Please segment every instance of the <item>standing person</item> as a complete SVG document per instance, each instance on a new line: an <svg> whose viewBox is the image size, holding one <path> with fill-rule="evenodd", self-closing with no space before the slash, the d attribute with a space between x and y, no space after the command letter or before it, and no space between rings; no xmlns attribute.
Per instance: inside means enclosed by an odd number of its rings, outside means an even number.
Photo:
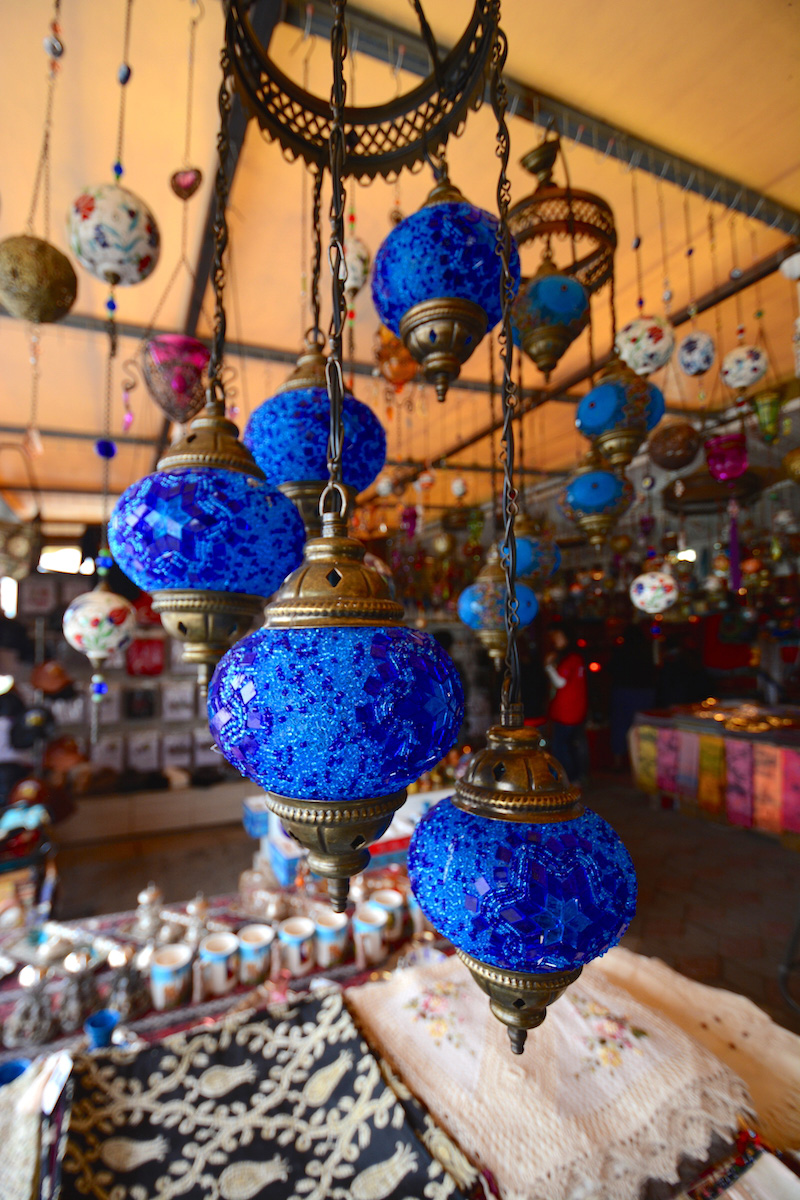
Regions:
<svg viewBox="0 0 800 1200"><path fill-rule="evenodd" d="M564 767L571 782L584 781L588 775L589 757L585 726L588 710L588 695L584 660L578 651L572 638L560 627L550 633L550 650L545 659L545 669L556 691L549 705L548 714L552 727L550 746L553 755Z"/></svg>

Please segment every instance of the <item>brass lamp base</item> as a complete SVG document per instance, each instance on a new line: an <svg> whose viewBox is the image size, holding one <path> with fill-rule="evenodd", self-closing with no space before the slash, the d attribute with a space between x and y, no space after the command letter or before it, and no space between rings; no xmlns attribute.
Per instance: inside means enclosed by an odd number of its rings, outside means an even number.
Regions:
<svg viewBox="0 0 800 1200"><path fill-rule="evenodd" d="M321 536L322 528L322 521L319 510L320 497L328 481L312 480L310 481L289 481L278 485L278 490L296 505L304 524L307 538L317 538ZM356 491L346 485L341 485L348 497L347 511L352 512L355 506Z"/></svg>
<svg viewBox="0 0 800 1200"><path fill-rule="evenodd" d="M597 436L595 440L596 446L602 454L612 469L623 468L632 461L646 437L646 428L644 423L638 428L615 428Z"/></svg>
<svg viewBox="0 0 800 1200"><path fill-rule="evenodd" d="M421 364L427 380L434 385L439 402L445 401L448 386L459 376L461 367L469 358L485 334L487 327L487 316L483 309L471 301L446 297L428 300L412 306L404 316L400 324L400 334L405 345L417 362Z"/></svg>
<svg viewBox="0 0 800 1200"><path fill-rule="evenodd" d="M549 382L550 375L566 351L575 339L576 333L565 326L555 325L548 326L542 325L524 334L522 338L522 347L527 356L532 360L544 376L546 382Z"/></svg>
<svg viewBox="0 0 800 1200"><path fill-rule="evenodd" d="M545 1020L547 1007L560 997L567 988L580 976L582 968L559 972L527 973L503 970L484 963L458 948L455 952L469 970L474 980L490 999L490 1008L494 1016L506 1026L514 1055L523 1054L528 1031L537 1027Z"/></svg>
<svg viewBox="0 0 800 1200"><path fill-rule="evenodd" d="M495 629L483 628L476 630L476 635L488 654L497 670L502 670L508 645L507 633L505 629Z"/></svg>
<svg viewBox="0 0 800 1200"><path fill-rule="evenodd" d="M331 904L335 912L345 912L347 904L350 877L363 871L370 860L369 845L380 837L390 825L394 814L404 804L407 793L404 789L391 795L348 801L335 802L288 798L271 792L266 793L266 803L293 838L309 851L308 864L311 870L327 879Z"/></svg>
<svg viewBox="0 0 800 1200"><path fill-rule="evenodd" d="M608 535L617 523L618 513L582 513L577 518L577 524L592 546L601 547L605 542Z"/></svg>
<svg viewBox="0 0 800 1200"><path fill-rule="evenodd" d="M169 635L183 645L182 656L184 662L196 664L198 669L198 685L202 694L207 692L208 682L214 668L226 651L250 629L255 619L263 610L264 598L243 594L189 589L183 590L157 590L152 593L153 610L161 615L162 622Z"/></svg>

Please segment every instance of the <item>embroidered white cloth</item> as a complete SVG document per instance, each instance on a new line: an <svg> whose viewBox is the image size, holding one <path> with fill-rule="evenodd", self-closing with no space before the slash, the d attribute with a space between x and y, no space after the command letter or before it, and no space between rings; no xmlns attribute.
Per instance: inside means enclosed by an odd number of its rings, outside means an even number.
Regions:
<svg viewBox="0 0 800 1200"><path fill-rule="evenodd" d="M402 971L388 981L350 990L346 996L365 1032L399 1070L407 1084L466 1153L494 1176L505 1200L637 1200L648 1178L677 1184L680 1158L704 1160L713 1134L728 1138L736 1128L738 1115L752 1112L746 1085L730 1069L671 1022L613 984L592 966L549 1011L545 1024L531 1034L523 1057L512 1057L505 1029L490 1015L488 1002L455 956L443 962Z"/></svg>
<svg viewBox="0 0 800 1200"><path fill-rule="evenodd" d="M745 997L687 979L658 959L644 957L619 946L592 965L592 969L649 1007L662 1013L734 1070L746 1083L752 1098L759 1131L773 1145L782 1150L800 1150L800 1037L774 1023L768 1015Z"/></svg>

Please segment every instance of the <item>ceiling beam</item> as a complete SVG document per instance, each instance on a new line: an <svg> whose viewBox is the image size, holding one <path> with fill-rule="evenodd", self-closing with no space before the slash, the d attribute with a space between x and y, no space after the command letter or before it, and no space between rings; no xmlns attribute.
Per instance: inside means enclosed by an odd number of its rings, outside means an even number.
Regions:
<svg viewBox="0 0 800 1200"><path fill-rule="evenodd" d="M800 235L800 212L777 203L764 194L737 181L635 136L561 99L533 89L519 80L505 75L510 113L542 128L554 127L564 137L702 196L794 236ZM356 45L359 52L395 67L399 48L403 47L402 69L424 78L430 72L430 58L422 36L347 4L346 19L350 47ZM316 0L310 20L310 33L328 40L330 35L332 12L329 0ZM309 5L304 0L286 0L284 20L299 29L306 29Z"/></svg>

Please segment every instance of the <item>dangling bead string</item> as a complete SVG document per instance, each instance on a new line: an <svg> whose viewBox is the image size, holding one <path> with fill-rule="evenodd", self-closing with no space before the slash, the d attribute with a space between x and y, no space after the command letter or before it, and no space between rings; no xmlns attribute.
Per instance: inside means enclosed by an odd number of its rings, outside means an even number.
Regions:
<svg viewBox="0 0 800 1200"><path fill-rule="evenodd" d="M670 285L668 247L663 189L663 181L658 177L656 184L662 262L663 288L662 299L666 316L669 321L673 294Z"/></svg>
<svg viewBox="0 0 800 1200"><path fill-rule="evenodd" d="M196 0L192 0L192 4L198 9L197 13L190 19L189 30L188 64L187 83L185 132L184 151L184 167L191 167L191 143L193 108L194 75L196 51L196 39L197 27L204 14L203 4Z"/></svg>
<svg viewBox="0 0 800 1200"><path fill-rule="evenodd" d="M321 195L323 171L320 167L314 170L312 220L312 272L311 289L309 295L309 303L311 318L311 332L315 344L321 344L322 340L320 308L320 285L322 252L321 233Z"/></svg>
<svg viewBox="0 0 800 1200"><path fill-rule="evenodd" d="M517 421L519 448L519 470L520 482L518 504L520 511L526 510L525 493L527 476L525 471L526 465L524 427L524 405L520 401ZM517 392L520 399L524 396L523 375L523 356L520 352L517 357Z"/></svg>
<svg viewBox="0 0 800 1200"><path fill-rule="evenodd" d="M488 336L489 370L489 380L490 432L490 478L491 500L490 526L492 544L497 540L497 517L499 506L498 467L498 454L496 441L497 415L496 411L497 391L495 371L495 349L494 336L491 331Z"/></svg>
<svg viewBox="0 0 800 1200"><path fill-rule="evenodd" d="M687 267L688 289L688 310L691 320L691 326L694 331L697 327L697 312L694 270L694 248L691 228L689 195L687 191L684 195L683 205L686 245L685 254Z"/></svg>
<svg viewBox="0 0 800 1200"><path fill-rule="evenodd" d="M708 221L708 228L712 286L715 292L718 288L719 280L717 260L717 249L716 226L713 209L709 204ZM714 305L715 332L718 355L722 355L723 336L721 308L719 304ZM708 396L708 409L711 410L711 402L717 389L722 395L721 369L718 369L714 384ZM701 402L705 398L701 389L699 396Z"/></svg>
<svg viewBox="0 0 800 1200"><path fill-rule="evenodd" d="M739 263L738 244L736 222L736 214L730 217L729 228L732 267L729 276L734 280L739 279L742 273ZM735 294L735 301L737 324L737 340L740 344L744 341L745 331L742 302L742 294L740 290Z"/></svg>
<svg viewBox="0 0 800 1200"><path fill-rule="evenodd" d="M591 389L595 386L595 357L594 342L593 311L592 298L590 293L588 297L589 301L587 331L589 358L589 373L588 377Z"/></svg>
<svg viewBox="0 0 800 1200"><path fill-rule="evenodd" d="M112 169L115 177L118 181L124 173L123 158L125 116L127 87L132 74L129 59L132 6L134 0L126 0L125 25L123 43L123 60L118 70L118 79L120 86L120 94L117 131L116 157Z"/></svg>
<svg viewBox="0 0 800 1200"><path fill-rule="evenodd" d="M507 92L502 72L507 58L507 39L499 24L500 0L493 0L492 11L495 34L492 53L491 90L492 107L497 121L496 154L501 162L496 193L499 218L496 247L501 264L502 321L499 342L503 373L502 395L503 415L501 460L504 470L503 495L504 530L501 555L506 584L505 609L507 640L501 710L503 724L514 725L522 722L520 699L520 669L517 639L519 620L516 592L516 544L514 532L514 521L518 511L516 491L513 480L514 458L514 433L512 421L518 402L512 371L513 346L511 312L514 296L513 280L510 268L511 250L511 237L508 221L510 185L507 175L510 146L505 116L507 109Z"/></svg>
<svg viewBox="0 0 800 1200"><path fill-rule="evenodd" d="M220 122L217 138L218 161L215 184L215 209L214 234L215 242L212 278L215 299L214 326L208 370L208 384L206 410L213 415L225 415L225 389L223 379L223 365L227 323L224 304L225 272L224 257L228 242L227 207L229 190L228 169L230 115L232 102L231 89L231 67L227 49L224 44L221 54L222 75L218 97L218 106Z"/></svg>
<svg viewBox="0 0 800 1200"><path fill-rule="evenodd" d="M764 321L764 312L762 283L759 278L754 285L754 292L756 305L753 315L757 325L757 341L762 343L767 356L769 377L775 385L779 382L773 359L768 342ZM757 231L755 226L751 226L750 231L752 261L757 263L759 251Z"/></svg>
<svg viewBox="0 0 800 1200"><path fill-rule="evenodd" d="M333 21L331 31L331 50L333 70L331 97L332 120L329 145L331 182L329 264L332 274L332 310L329 337L330 353L325 367L330 405L330 428L327 461L329 480L320 498L320 514L326 513L329 500L337 493L339 498L338 515L345 521L347 516L347 496L342 485L343 409L344 384L342 364L343 329L346 311L345 291L347 271L343 269L344 218L346 198L343 177L345 156L344 133L344 109L346 97L344 62L347 54L346 33L344 22L345 0L333 0Z"/></svg>
<svg viewBox="0 0 800 1200"><path fill-rule="evenodd" d="M635 256L635 260L637 284L637 307L640 313L644 310L644 299L643 278L641 260L641 243L638 196L637 173L634 168L631 172L631 180L632 202L634 234L632 246Z"/></svg>

